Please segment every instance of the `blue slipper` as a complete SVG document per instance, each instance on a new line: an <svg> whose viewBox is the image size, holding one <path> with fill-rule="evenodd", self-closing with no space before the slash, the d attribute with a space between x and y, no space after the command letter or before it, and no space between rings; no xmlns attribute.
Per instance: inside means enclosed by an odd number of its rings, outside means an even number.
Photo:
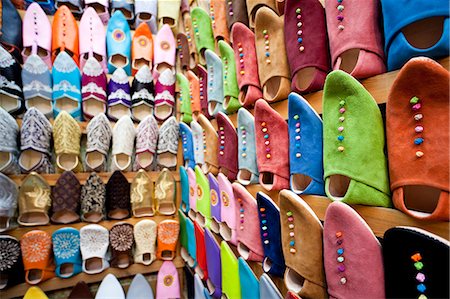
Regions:
<svg viewBox="0 0 450 299"><path fill-rule="evenodd" d="M179 171L180 175L181 195L181 200L180 209L187 215L190 209L189 198L189 186L188 175L186 169L182 166L180 166Z"/></svg>
<svg viewBox="0 0 450 299"><path fill-rule="evenodd" d="M237 176L237 180L243 185L255 184L259 182L259 174L256 155L255 130L254 117L249 111L244 108L238 110L237 122L238 120L238 166L239 170Z"/></svg>
<svg viewBox="0 0 450 299"><path fill-rule="evenodd" d="M183 154L184 163L185 167L195 168L196 163L194 155L193 137L191 128L186 123L182 122L179 123L180 129L179 128L180 133L182 142Z"/></svg>
<svg viewBox="0 0 450 299"><path fill-rule="evenodd" d="M209 114L215 117L218 112L225 112L225 109L223 107L224 92L223 87L223 73L222 75L223 67L222 62L219 56L212 51L208 49L205 51L205 55L208 74L207 83L208 110Z"/></svg>
<svg viewBox="0 0 450 299"><path fill-rule="evenodd" d="M238 258L239 273L240 285L246 287L241 287L241 296L243 299L252 298L260 298L260 290L259 281L255 274L245 260L241 257Z"/></svg>
<svg viewBox="0 0 450 299"><path fill-rule="evenodd" d="M260 278L260 298L282 299L284 299L282 295L270 277L270 276L264 273Z"/></svg>
<svg viewBox="0 0 450 299"><path fill-rule="evenodd" d="M125 17L121 11L115 11L110 19L108 23L107 30L106 38L108 62L108 72L111 74L119 67L123 68L129 77L131 74L131 35L130 28Z"/></svg>
<svg viewBox="0 0 450 299"><path fill-rule="evenodd" d="M197 266L196 253L196 246L195 231L193 222L187 216L186 219L186 231L188 243L187 253L188 252L190 258L187 263L189 267L193 269Z"/></svg>
<svg viewBox="0 0 450 299"><path fill-rule="evenodd" d="M221 298L222 292L221 252L220 246L217 242L214 235L212 234L210 230L206 228L205 231L205 239L206 255L206 259L208 267L208 274L207 285L209 292L209 294L215 298Z"/></svg>
<svg viewBox="0 0 450 299"><path fill-rule="evenodd" d="M74 228L64 227L53 232L52 237L53 249L55 260L56 266L55 273L58 277L63 278L68 278L82 272L82 261L80 247L80 235L79 231Z"/></svg>
<svg viewBox="0 0 450 299"><path fill-rule="evenodd" d="M218 234L220 233L221 211L220 193L219 184L216 178L212 173L208 173L208 178L210 189L210 203L211 219L210 228L214 233Z"/></svg>

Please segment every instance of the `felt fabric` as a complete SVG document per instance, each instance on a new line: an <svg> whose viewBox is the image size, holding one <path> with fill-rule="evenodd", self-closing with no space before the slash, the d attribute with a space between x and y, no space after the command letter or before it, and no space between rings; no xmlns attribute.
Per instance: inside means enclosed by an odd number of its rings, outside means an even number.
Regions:
<svg viewBox="0 0 450 299"><path fill-rule="evenodd" d="M209 272L208 273L208 278L206 282L208 287L209 293L213 298L220 298L222 294L222 281L221 276L222 274L220 245L218 243L215 237L207 227L205 230L205 247L207 248L206 253L206 258Z"/></svg>
<svg viewBox="0 0 450 299"><path fill-rule="evenodd" d="M165 63L173 68L175 66L176 56L175 58L176 52L176 43L175 38L171 29L169 25L164 24L160 29L156 35L154 41L154 71L157 73L161 72L158 68L159 65Z"/></svg>
<svg viewBox="0 0 450 299"><path fill-rule="evenodd" d="M196 7L191 10L191 14L193 31L194 38L199 57L200 57L202 64L204 64L205 54L205 50L210 49L208 50L214 51L215 47L214 38L210 17L206 11L200 7Z"/></svg>
<svg viewBox="0 0 450 299"><path fill-rule="evenodd" d="M262 7L257 10L255 24L255 42L258 65L258 69L259 77L263 92L264 99L270 102L273 102L287 99L291 86L289 66L286 51L284 36L284 18L278 15L271 9L267 7Z"/></svg>
<svg viewBox="0 0 450 299"><path fill-rule="evenodd" d="M203 139L204 161L205 162L202 166L203 172L206 173L211 173L215 175L218 173L219 169L218 154L217 156L218 148L218 136L217 132L214 127L211 123L207 118L207 117L202 114L201 113L198 117L197 121L202 128L203 132Z"/></svg>
<svg viewBox="0 0 450 299"><path fill-rule="evenodd" d="M194 225L196 244L196 252L197 264L195 268L195 273L199 275L202 280L207 280L208 278L208 269L206 256L207 252L207 250L205 246L205 232L202 226L196 221L194 221Z"/></svg>
<svg viewBox="0 0 450 299"><path fill-rule="evenodd" d="M230 38L229 30L228 30L226 17L227 13L227 3L222 0L210 0L210 9L209 11L211 19L212 26L214 37L216 41L225 40L223 41L229 42Z"/></svg>
<svg viewBox="0 0 450 299"><path fill-rule="evenodd" d="M282 247L287 269L284 275L284 281L287 289L299 294L303 298L327 298L326 284L323 260L323 252L322 237L323 227L320 221L316 215L306 202L291 191L287 190L282 190L279 194Z"/></svg>
<svg viewBox="0 0 450 299"><path fill-rule="evenodd" d="M325 12L324 8L319 0L309 0L305 1L295 0L287 0L285 6L285 17L284 30L287 55L290 67L292 84L291 89L297 92L309 92L322 89L324 84L326 75L330 67Z"/></svg>
<svg viewBox="0 0 450 299"><path fill-rule="evenodd" d="M450 294L448 286L449 276L449 250L450 245L448 241L440 237L426 231L412 227L395 227L386 231L384 235L383 250L386 290L386 298L419 298L425 296L429 298L448 298Z"/></svg>
<svg viewBox="0 0 450 299"><path fill-rule="evenodd" d="M260 297L263 298L282 299L283 297L278 289L275 284L270 277L270 276L265 273L264 272L260 278Z"/></svg>
<svg viewBox="0 0 450 299"><path fill-rule="evenodd" d="M197 186L197 200L196 204L197 212L196 219L199 224L203 227L210 227L211 217L209 184L208 179L197 164L195 167L195 174Z"/></svg>
<svg viewBox="0 0 450 299"><path fill-rule="evenodd" d="M260 174L259 181L263 188L267 190L279 190L289 188L289 145L288 126L285 120L265 101L261 99L256 102L254 114L255 114L255 124L256 152L258 168Z"/></svg>
<svg viewBox="0 0 450 299"><path fill-rule="evenodd" d="M192 111L194 118L197 118L198 116L201 112L200 91L200 84L199 79L193 71L190 70L186 72L186 76L189 82L190 94L190 99L192 110Z"/></svg>
<svg viewBox="0 0 450 299"><path fill-rule="evenodd" d="M180 293L180 284L177 269L172 261L164 261L158 273L156 292L156 299L181 298ZM158 1L161 2L168 2L166 1Z"/></svg>
<svg viewBox="0 0 450 299"><path fill-rule="evenodd" d="M261 262L263 261L264 255L259 227L258 209L256 199L249 193L245 187L238 183L233 183L232 186L237 208L235 209L236 213L236 219L240 220L236 223L237 239L237 252L246 260Z"/></svg>
<svg viewBox="0 0 450 299"><path fill-rule="evenodd" d="M187 170L189 186L189 206L190 208L188 212L188 215L191 220L195 220L196 219L197 209L196 205L197 203L197 185L195 172L192 168L188 167Z"/></svg>
<svg viewBox="0 0 450 299"><path fill-rule="evenodd" d="M256 14L259 9L265 7L269 8L275 12L279 15L283 14L282 13L280 14L278 13L276 4L277 0L247 0L247 8L249 23L249 28L255 28L256 18Z"/></svg>
<svg viewBox="0 0 450 299"><path fill-rule="evenodd" d="M221 218L220 217L221 222L219 223L220 227L219 231L221 236L225 241L229 241L233 245L237 246L237 221L236 216L237 204L235 200L233 189L232 185L226 176L221 173L217 177L220 192Z"/></svg>
<svg viewBox="0 0 450 299"><path fill-rule="evenodd" d="M260 232L262 243L263 241L264 258L262 266L264 271L265 272L278 277L283 277L286 266L282 248L281 231L280 209L269 196L262 192L258 192L256 197L260 224Z"/></svg>
<svg viewBox="0 0 450 299"><path fill-rule="evenodd" d="M323 176L323 129L322 120L317 113L303 97L295 93L291 93L288 98L288 118L289 136L290 180L291 190L298 194L304 194L325 195Z"/></svg>
<svg viewBox="0 0 450 299"><path fill-rule="evenodd" d="M190 57L188 40L185 33L178 33L177 36L177 64L180 65L181 69L184 71L188 70L190 67Z"/></svg>
<svg viewBox="0 0 450 299"><path fill-rule="evenodd" d="M228 114L236 112L241 106L238 99L239 91L236 74L236 63L234 57L234 52L232 47L225 41L221 40L218 44L219 49L223 67L223 89L224 97L223 106Z"/></svg>
<svg viewBox="0 0 450 299"><path fill-rule="evenodd" d="M219 164L220 172L224 174L231 180L236 180L237 176L238 168L238 150L237 145L238 139L237 135L236 130L232 122L229 118L225 113L219 112L216 117L219 135L218 144L219 151L218 152L218 160Z"/></svg>
<svg viewBox="0 0 450 299"><path fill-rule="evenodd" d="M196 164L202 169L205 162L205 152L203 128L200 125L196 120L193 120L190 125L191 127L192 134L193 140L193 147L195 159Z"/></svg>
<svg viewBox="0 0 450 299"><path fill-rule="evenodd" d="M238 112L237 120L238 124L238 166L239 170L237 176L237 180L243 185L256 184L259 180L259 175L256 152L255 131L255 124L253 115L249 111L242 107Z"/></svg>
<svg viewBox="0 0 450 299"><path fill-rule="evenodd" d="M239 299L241 298L241 288L239 277L239 270L238 261L236 257L226 241L221 241L221 253L222 275L222 291L228 298ZM242 286L243 287L247 286Z"/></svg>
<svg viewBox="0 0 450 299"><path fill-rule="evenodd" d="M187 263L189 267L193 268L196 267L197 263L197 259L196 254L197 248L196 244L195 231L194 224L192 220L186 217L186 232L188 241L187 242L187 252L189 256Z"/></svg>
<svg viewBox="0 0 450 299"><path fill-rule="evenodd" d="M239 256L238 261L239 276L241 288L241 298L260 298L259 287L259 281L254 272L243 258Z"/></svg>
<svg viewBox="0 0 450 299"><path fill-rule="evenodd" d="M449 19L450 11L448 2L444 0L428 1L421 3L419 10L414 2L403 0L398 1L392 0L382 0L381 3L384 23L385 43L385 48L387 59L387 66L389 71L394 70L399 68L411 58L418 56L425 56L433 58L437 58L444 57L449 55L449 41L450 23ZM426 48L422 48L416 47L409 42L407 36L403 30L406 27L416 22L435 17L444 17L441 29L442 35L436 43L430 47ZM427 35L430 28L423 27L419 29L421 35Z"/></svg>
<svg viewBox="0 0 450 299"><path fill-rule="evenodd" d="M65 227L57 230L53 232L52 237L53 250L55 261L56 267L55 272L57 277L64 278L68 278L78 274L82 271L82 262L80 248L80 235L78 230L74 228L69 227ZM61 273L61 267L63 264L67 266L68 264L72 265L72 270L67 273Z"/></svg>
<svg viewBox="0 0 450 299"><path fill-rule="evenodd" d="M183 212L183 213L187 214L190 209L189 196L189 184L188 175L185 167L180 165L179 169L180 177L181 195L181 199L180 208Z"/></svg>
<svg viewBox="0 0 450 299"><path fill-rule="evenodd" d="M179 72L176 73L177 83L179 90L180 113L181 113L180 121L185 123L189 125L192 120L192 108L190 99L190 95L189 82L185 75Z"/></svg>
<svg viewBox="0 0 450 299"><path fill-rule="evenodd" d="M440 220L449 221L449 161L448 157L449 145L449 72L433 60L424 57L411 59L400 71L391 89L388 99L386 115L387 139L389 162L390 183L393 194L393 202L396 208L413 217L426 220ZM423 138L423 142L415 145L419 138Z"/></svg>
<svg viewBox="0 0 450 299"><path fill-rule="evenodd" d="M346 7L342 8L333 1L326 1L325 6L326 17L331 57L331 63L334 70L342 69L345 64L353 62L351 66L344 67L350 74L357 78L364 78L373 76L385 72L386 68L384 62L384 53L382 43L382 35L379 22L380 18L380 2L376 0L365 1L351 0L341 4ZM357 51L356 57L356 61L344 61L350 57L345 57L345 53L352 50Z"/></svg>
<svg viewBox="0 0 450 299"><path fill-rule="evenodd" d="M114 72L118 66L113 64L112 57L115 55L120 55L126 59L125 65L122 66L129 77L131 74L131 35L130 28L125 17L121 11L117 10L112 15L108 23L106 35L106 40L108 59L108 70L111 75Z"/></svg>
<svg viewBox="0 0 450 299"><path fill-rule="evenodd" d="M226 16L227 18L227 22L229 30L232 30L233 25L238 22L239 22L247 26L248 26L249 22L247 12L247 5L246 0L235 0L233 1L227 1L227 12Z"/></svg>
<svg viewBox="0 0 450 299"><path fill-rule="evenodd" d="M78 66L79 64L79 45L78 26L76 21L73 15L67 6L63 5L59 7L54 15L52 26L52 61L54 62L59 52L67 51Z"/></svg>
<svg viewBox="0 0 450 299"><path fill-rule="evenodd" d="M327 207L323 235L325 275L326 273L328 292L331 298L385 298L384 270L381 244L363 218L354 210L349 206L343 203L338 202L334 202Z"/></svg>
<svg viewBox="0 0 450 299"><path fill-rule="evenodd" d="M197 75L199 79L199 94L201 109L201 113L208 119L212 119L212 117L209 113L208 108L208 73L204 66L197 64L195 70Z"/></svg>
<svg viewBox="0 0 450 299"><path fill-rule="evenodd" d="M173 1L158 1L158 12L157 14L160 27L161 27L163 23L164 25L165 19L170 19L173 24L170 26L172 30L176 30L178 26L178 22L180 10L181 0L175 0Z"/></svg>
<svg viewBox="0 0 450 299"><path fill-rule="evenodd" d="M208 173L208 180L210 188L210 199L211 221L210 228L214 233L219 234L220 233L221 211L220 194L220 191L219 184L216 178L212 173Z"/></svg>
<svg viewBox="0 0 450 299"><path fill-rule="evenodd" d="M137 27L133 36L132 43L132 74L135 76L140 67L137 63L138 60L145 60L145 65L152 69L153 59L153 37L149 27L146 22Z"/></svg>
<svg viewBox="0 0 450 299"><path fill-rule="evenodd" d="M351 204L360 204L387 207L391 206L391 201L389 195L389 188L386 157L384 153L384 128L380 111L374 99L360 83L350 75L342 71L333 71L327 77L324 90L323 99L324 173L326 194L333 200L337 200ZM366 134L369 129L371 134Z"/></svg>
<svg viewBox="0 0 450 299"><path fill-rule="evenodd" d="M255 34L245 25L239 22L237 22L233 27L231 33L233 44L234 54L237 73L237 80L239 88L239 92L238 99L240 104L245 107L252 107L257 100L263 97L259 80L258 67L255 44Z"/></svg>
<svg viewBox="0 0 450 299"><path fill-rule="evenodd" d="M214 117L220 112L224 112L223 103L224 96L223 83L223 76L222 72L223 68L222 62L219 56L212 50L207 49L205 52L205 56L208 74L208 83L207 87L208 91L207 98L208 96L208 111L210 115Z"/></svg>
<svg viewBox="0 0 450 299"><path fill-rule="evenodd" d="M191 128L186 124L184 122L180 122L179 125L180 126L179 131L180 132L183 151L183 155L184 165L187 167L194 168L196 163L194 155L194 148L192 132Z"/></svg>

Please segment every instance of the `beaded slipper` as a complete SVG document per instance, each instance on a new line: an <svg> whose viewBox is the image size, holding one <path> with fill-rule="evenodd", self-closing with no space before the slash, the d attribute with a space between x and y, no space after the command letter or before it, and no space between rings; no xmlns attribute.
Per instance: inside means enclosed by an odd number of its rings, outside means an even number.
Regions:
<svg viewBox="0 0 450 299"><path fill-rule="evenodd" d="M224 92L223 83L223 72L222 74L223 67L222 62L219 56L212 50L207 49L205 52L205 57L207 68L208 75L207 82L207 91L208 111L209 115L214 117L220 112L224 112L225 110L223 107Z"/></svg>
<svg viewBox="0 0 450 299"><path fill-rule="evenodd" d="M179 130L180 132L183 151L183 159L185 167L187 167L194 168L196 164L194 153L194 148L192 132L190 126L183 122L179 122Z"/></svg>
<svg viewBox="0 0 450 299"><path fill-rule="evenodd" d="M186 124L190 124L192 120L192 105L190 97L190 93L189 82L185 75L181 73L177 73L176 75L177 81L177 85L179 89L178 96L179 96L178 100L180 104L180 121L186 123Z"/></svg>
<svg viewBox="0 0 450 299"><path fill-rule="evenodd" d="M238 99L239 93L239 88L237 80L236 65L233 48L229 44L222 40L218 42L219 49L223 67L223 91L224 95L223 106L227 114L231 114L237 111L241 106Z"/></svg>
<svg viewBox="0 0 450 299"><path fill-rule="evenodd" d="M192 114L194 119L197 120L199 115L201 114L202 110L200 99L200 83L199 79L195 73L190 70L186 72L186 76L189 82L190 95L190 99L192 110Z"/></svg>
<svg viewBox="0 0 450 299"><path fill-rule="evenodd" d="M152 220L145 219L138 222L134 227L134 237L136 244L134 254L134 259L135 263L140 263L146 265L150 265L155 259L156 236L157 232L156 230L157 224Z"/></svg>
<svg viewBox="0 0 450 299"><path fill-rule="evenodd" d="M47 233L41 230L32 230L23 235L20 241L23 262L25 273L25 281L31 285L35 285L55 277L55 266L53 263L52 240L51 236Z"/></svg>
<svg viewBox="0 0 450 299"><path fill-rule="evenodd" d="M219 150L218 154L219 170L232 181L236 180L238 171L238 149L237 147L238 139L235 126L230 119L225 113L219 112L216 117L218 129L219 137L219 142L218 146Z"/></svg>
<svg viewBox="0 0 450 299"><path fill-rule="evenodd" d="M110 262L112 267L123 269L127 268L134 263L133 258L132 252L134 241L133 229L133 225L124 222L120 222L113 225L110 231L109 236L111 251L112 256Z"/></svg>
<svg viewBox="0 0 450 299"><path fill-rule="evenodd" d="M90 224L85 226L80 229L80 246L82 258L83 262L82 263L83 272L90 274L95 274L100 273L109 267L109 263L107 259L107 252L109 244L109 233L107 229L102 226L94 224Z"/></svg>
<svg viewBox="0 0 450 299"><path fill-rule="evenodd" d="M214 51L215 45L213 31L211 23L211 19L208 14L205 10L199 7L195 7L195 8L191 10L192 26L193 26L195 43L198 53L199 59L201 64L205 65L205 51L207 50Z"/></svg>
<svg viewBox="0 0 450 299"><path fill-rule="evenodd" d="M181 193L181 199L180 208L179 208L183 213L187 215L189 210L190 210L189 199L189 186L188 175L185 167L181 166L179 168L180 181Z"/></svg>
<svg viewBox="0 0 450 299"><path fill-rule="evenodd" d="M238 112L237 120L238 124L237 128L238 130L238 169L237 178L238 182L245 186L246 185L259 183L259 175L256 152L255 133L255 123L253 115L247 110L245 108L241 108Z"/></svg>
<svg viewBox="0 0 450 299"><path fill-rule="evenodd" d="M218 148L218 136L217 131L204 114L200 114L197 121L202 128L203 134L203 146L202 146L204 153L204 163L202 168L204 173L211 173L215 175L218 173L219 169L218 154L217 156Z"/></svg>
<svg viewBox="0 0 450 299"><path fill-rule="evenodd" d="M223 40L229 43L230 41L230 35L229 30L227 26L227 21L226 17L227 13L227 4L225 1L217 0L210 0L210 6L209 10L212 26L213 34L216 42Z"/></svg>
<svg viewBox="0 0 450 299"><path fill-rule="evenodd" d="M204 138L203 129L197 121L193 120L190 124L193 138L193 148L194 152L195 162L201 169L203 169L205 162Z"/></svg>
<svg viewBox="0 0 450 299"><path fill-rule="evenodd" d="M55 258L56 269L55 270L57 277L64 278L69 278L82 272L82 261L80 247L80 234L78 230L74 228L69 227L65 227L57 230L53 232L52 236L53 250Z"/></svg>
<svg viewBox="0 0 450 299"><path fill-rule="evenodd" d="M249 25L249 21L247 11L247 5L246 0L236 0L232 1L227 1L226 14L228 27L231 32L232 28L235 23L241 23L245 25L247 28ZM231 36L233 43L234 41L233 36Z"/></svg>

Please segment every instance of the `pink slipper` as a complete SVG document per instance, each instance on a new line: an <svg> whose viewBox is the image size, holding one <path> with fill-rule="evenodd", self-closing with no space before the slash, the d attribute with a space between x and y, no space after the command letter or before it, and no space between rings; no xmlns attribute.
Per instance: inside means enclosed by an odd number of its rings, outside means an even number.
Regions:
<svg viewBox="0 0 450 299"><path fill-rule="evenodd" d="M107 73L106 42L105 44L106 36L105 28L100 18L93 7L88 7L84 12L81 18L79 25L79 36L80 40L79 43L80 55L80 69L84 69L83 68L88 58L94 56L100 63L105 73Z"/></svg>
<svg viewBox="0 0 450 299"><path fill-rule="evenodd" d="M217 178L219 185L220 194L221 210L221 219L219 231L223 239L227 241L236 246L237 244L237 234L236 230L237 222L236 216L237 204L235 200L232 186L230 182L225 175L219 172Z"/></svg>
<svg viewBox="0 0 450 299"><path fill-rule="evenodd" d="M164 24L156 35L154 39L154 78L157 79L159 73L161 73L164 69L169 68L174 70L176 58L176 41L171 29L169 25Z"/></svg>
<svg viewBox="0 0 450 299"><path fill-rule="evenodd" d="M177 269L172 261L164 261L159 270L157 279L156 294L156 299L166 299L181 298L180 293L180 286L178 274Z"/></svg>

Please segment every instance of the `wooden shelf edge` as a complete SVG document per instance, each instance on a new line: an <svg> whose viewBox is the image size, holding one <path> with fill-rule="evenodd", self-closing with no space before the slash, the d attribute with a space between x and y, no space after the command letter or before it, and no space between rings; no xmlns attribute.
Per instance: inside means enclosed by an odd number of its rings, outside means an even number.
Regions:
<svg viewBox="0 0 450 299"><path fill-rule="evenodd" d="M98 282L100 282L107 274L112 273L118 278L122 278L132 276L139 273L144 274L154 273L158 272L163 262L160 260L156 260L151 265L147 266L140 264L134 264L125 269L113 268L109 268L98 274L90 275L85 273L81 273L73 277L67 279L53 278L38 285L44 292L68 288L74 286L77 282L82 281L86 282L88 284ZM7 298L22 297L31 285L24 283L13 287L5 291L0 291L0 298ZM173 261L177 269L184 268L184 262L179 255Z"/></svg>

